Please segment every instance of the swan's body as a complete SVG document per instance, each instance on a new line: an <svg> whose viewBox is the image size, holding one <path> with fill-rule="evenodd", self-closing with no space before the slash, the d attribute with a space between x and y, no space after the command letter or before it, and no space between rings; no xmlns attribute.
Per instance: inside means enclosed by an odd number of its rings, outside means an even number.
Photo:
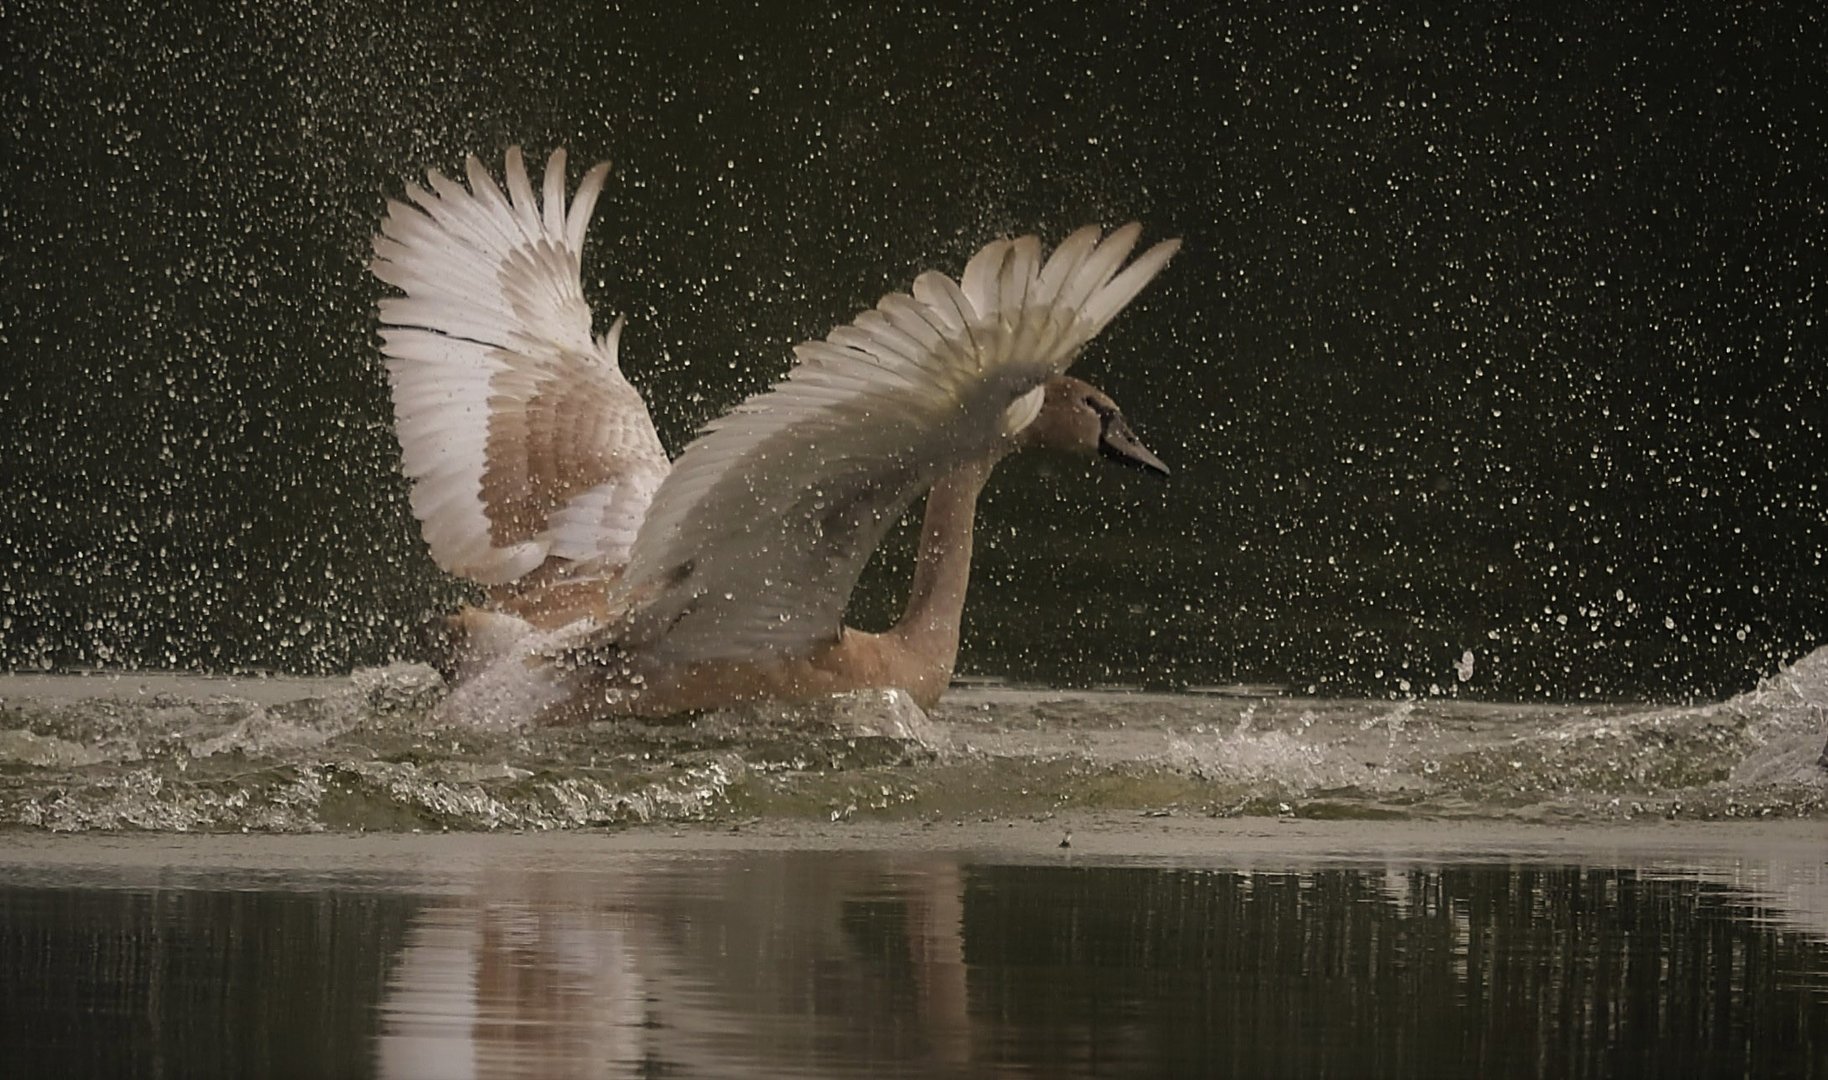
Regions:
<svg viewBox="0 0 1828 1080"><path fill-rule="evenodd" d="M800 362L782 382L711 423L670 467L643 402L616 365L621 320L593 340L579 274L584 230L607 169L590 170L567 211L562 152L554 154L536 198L517 150L509 151L506 195L472 157L467 190L432 172L432 192L408 189L420 209L394 201L376 243L375 274L407 294L381 301L382 336L413 507L438 565L491 587L489 605L454 617L462 635L454 706L473 715L534 711L551 720L609 713L658 714L759 699L796 700L860 689L900 687L925 706L944 692L956 658L976 499L997 460L1026 445L1108 455L1163 472L1166 468L1135 440L1111 399L1063 372L1080 350L1166 263L1177 243L1158 244L1119 272L1140 229L1078 230L1043 263L1035 238L993 242L970 261L959 282L931 272L828 337L796 348ZM904 618L881 635L843 628L840 617L864 565L892 523L930 487L914 584Z"/></svg>

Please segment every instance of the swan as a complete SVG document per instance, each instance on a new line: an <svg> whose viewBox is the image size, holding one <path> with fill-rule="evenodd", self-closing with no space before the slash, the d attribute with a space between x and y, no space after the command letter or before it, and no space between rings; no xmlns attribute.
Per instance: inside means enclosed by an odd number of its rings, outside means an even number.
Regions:
<svg viewBox="0 0 1828 1080"><path fill-rule="evenodd" d="M958 649L977 499L998 460L1025 447L1098 455L1165 476L1168 467L1141 443L1110 396L1065 372L1080 351L1166 266L1180 242L1161 241L1127 264L1141 226L1079 228L1045 257L1035 236L994 240L972 257L958 280L931 270L824 338L796 346L796 364L783 380L705 426L675 462L667 458L643 399L618 367L624 316L595 338L580 276L584 236L609 167L591 167L567 201L565 150L551 153L537 195L518 146L506 152L504 189L474 155L466 159L467 188L435 171L389 203L373 244L372 274L400 292L378 302L379 331L411 506L435 563L488 589L488 601L453 615L455 688L445 708L479 718L532 714L549 723L615 714L658 715L760 700L797 701L857 690L898 688L929 708L949 684ZM892 525L924 491L927 496L910 596L902 619L883 633L845 628L841 616L865 564Z"/></svg>

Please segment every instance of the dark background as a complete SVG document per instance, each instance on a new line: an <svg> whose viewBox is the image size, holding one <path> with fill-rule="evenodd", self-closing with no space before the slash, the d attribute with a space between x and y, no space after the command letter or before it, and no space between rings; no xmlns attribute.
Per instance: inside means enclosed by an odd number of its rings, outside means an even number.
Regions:
<svg viewBox="0 0 1828 1080"><path fill-rule="evenodd" d="M1081 360L1177 473L1171 482L1044 459L1006 465L985 505L964 668L1066 682L1284 681L1323 692L1467 691L1502 697L1710 696L1743 687L1828 634L1823 401L1828 36L1818 5L1473 5L1395 12L1373 5L939 7L877 12L671 4L479 7L382 3L98 4L5 4L0 217L0 667L115 665L332 671L414 654L417 625L463 595L424 556L397 471L365 258L385 198L411 177L517 144L617 162L591 231L585 278L600 324L627 312L623 359L675 453L695 427L784 371L790 350L932 265L953 271L990 236L1136 219L1187 244L1168 272ZM904 595L910 540L902 531L853 605L859 622L884 622ZM1473 682L1453 688L1452 663L1468 647L1480 656Z"/></svg>

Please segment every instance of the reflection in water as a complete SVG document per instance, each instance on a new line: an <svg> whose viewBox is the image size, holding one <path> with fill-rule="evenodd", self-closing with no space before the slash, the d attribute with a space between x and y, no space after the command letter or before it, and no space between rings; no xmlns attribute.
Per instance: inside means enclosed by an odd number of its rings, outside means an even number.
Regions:
<svg viewBox="0 0 1828 1080"><path fill-rule="evenodd" d="M0 886L0 1004L10 1076L72 1070L177 1075L591 1076L914 1075L1828 1075L1828 945L1817 932L1779 925L1757 896L1687 877L1658 877L1633 867L1460 864L1267 871L1113 866L977 864L943 856L773 852L634 860L578 871L486 874L466 893L433 896L308 882L102 889L43 883Z"/></svg>
<svg viewBox="0 0 1828 1080"><path fill-rule="evenodd" d="M383 1009L386 1030L379 1043L380 1073L390 1077L540 1076L637 1075L643 1057L644 991L623 921L611 912L592 917L579 910L545 909L511 901L426 908L417 920L393 974Z"/></svg>
<svg viewBox="0 0 1828 1080"><path fill-rule="evenodd" d="M0 884L0 1076L352 1076L369 1072L385 958L402 948L403 930L419 904L406 895L383 893L176 889L24 888Z"/></svg>
<svg viewBox="0 0 1828 1080"><path fill-rule="evenodd" d="M1804 1049L1828 1050L1828 950L1750 925L1722 894L1691 882L1652 881L1626 870L1528 866L1452 868L1385 874L1356 871L1286 874L1025 870L992 869L975 876L965 905L975 992L1005 1005L997 1017L1003 1043L1018 1060L1044 1062L1044 1071L1074 1071L1101 1061L1198 1062L1243 1074L1337 1075L1340 1070L1386 1075L1693 1075L1694 1063L1779 1062Z"/></svg>
<svg viewBox="0 0 1828 1080"><path fill-rule="evenodd" d="M380 1048L381 1072L394 1077L641 1075L658 1061L689 1075L770 1075L791 1067L816 1074L847 1072L866 1062L891 1062L915 1075L964 1069L972 1061L960 908L966 891L956 861L913 862L801 853L659 864L637 878L540 873L486 880L474 897L421 911L390 981Z"/></svg>

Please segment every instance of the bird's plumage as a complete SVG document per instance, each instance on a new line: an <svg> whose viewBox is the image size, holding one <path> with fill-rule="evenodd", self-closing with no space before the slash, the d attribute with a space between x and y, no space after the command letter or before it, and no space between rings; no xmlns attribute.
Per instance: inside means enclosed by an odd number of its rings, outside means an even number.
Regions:
<svg viewBox="0 0 1828 1080"><path fill-rule="evenodd" d="M1159 243L1118 274L1141 229L1132 224L1104 236L1096 226L1078 230L1043 263L1036 238L994 241L970 260L959 283L939 272L922 273L910 294L892 293L823 339L797 347L798 363L783 381L706 426L661 485L633 547L623 585L640 602L617 634L622 643L671 660L698 661L801 652L837 638L845 606L866 562L894 521L944 471L990 453L1034 418L1043 381L1066 370L1078 353L1168 260L1178 243Z"/></svg>
<svg viewBox="0 0 1828 1080"><path fill-rule="evenodd" d="M572 656L641 655L646 666L702 670L706 664L772 662L832 649L842 637L841 617L861 571L893 521L944 473L1001 455L1042 410L1043 390L1167 263L1179 241L1160 242L1126 265L1141 227L1080 228L1048 255L1034 236L993 241L971 258L958 279L930 271L822 339L801 344L786 378L707 425L670 468L643 401L617 366L620 320L595 340L580 277L584 233L607 169L592 168L566 206L563 151L552 154L537 196L516 148L507 154L506 193L472 157L467 164L468 189L432 172L429 191L409 185L410 203L392 201L375 244L374 274L404 293L380 302L381 333L412 504L435 560L448 571L489 584L602 577L603 613L566 640L562 650Z"/></svg>
<svg viewBox="0 0 1828 1080"><path fill-rule="evenodd" d="M380 301L382 351L387 360L404 471L412 481L412 505L435 561L449 572L487 584L510 582L539 570L609 572L620 568L669 465L643 400L618 369L619 319L603 337L591 338L591 312L582 295L581 258L585 230L608 168L590 170L567 209L562 150L548 161L541 198L536 197L518 150L508 152L506 195L473 157L468 163L469 190L432 171L429 190L409 185L411 204L392 200L374 245L373 273L405 293Z"/></svg>

